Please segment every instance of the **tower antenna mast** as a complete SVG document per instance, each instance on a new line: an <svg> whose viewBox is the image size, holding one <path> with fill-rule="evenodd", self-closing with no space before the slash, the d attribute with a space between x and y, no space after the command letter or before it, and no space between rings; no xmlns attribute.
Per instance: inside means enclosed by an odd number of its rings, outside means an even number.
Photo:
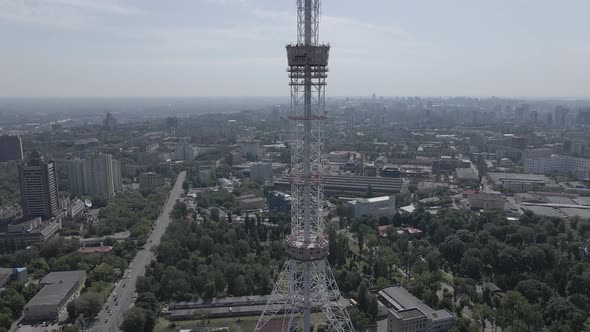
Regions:
<svg viewBox="0 0 590 332"><path fill-rule="evenodd" d="M291 142L291 168L289 176L291 184L291 233L285 238L288 260L281 271L265 308L256 326L255 332L278 331L273 322L281 322L280 331L296 331L311 332L311 313L317 311L323 313L328 324L334 331L353 332L354 330L348 314L340 301L340 293L327 259L329 253L328 238L325 232L325 223L322 214L324 203L324 177L326 170L323 160L323 146L324 123L326 119L325 104L325 89L328 70L329 45L319 43L320 0L297 0L297 43L287 46L289 84L291 88Z"/></svg>

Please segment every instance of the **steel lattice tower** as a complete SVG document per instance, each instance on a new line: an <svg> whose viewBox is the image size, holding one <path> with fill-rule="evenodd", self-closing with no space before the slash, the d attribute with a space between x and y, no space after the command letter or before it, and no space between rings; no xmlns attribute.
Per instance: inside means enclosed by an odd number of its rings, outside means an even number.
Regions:
<svg viewBox="0 0 590 332"><path fill-rule="evenodd" d="M328 238L324 231L325 223L322 214L324 201L323 184L325 169L323 161L323 128L326 117L325 108L325 88L328 69L329 45L319 43L320 0L297 0L297 27L298 35L296 44L287 46L289 84L291 88L291 114L288 118L292 121L291 163L290 173L292 202L291 211L291 233L286 240L288 260L280 273L267 305L256 326L256 332L270 330L269 321L274 320L282 321L281 331L298 331L311 332L311 313L316 311L324 314L330 327L335 331L354 331L347 312L340 302L340 293L328 262Z"/></svg>

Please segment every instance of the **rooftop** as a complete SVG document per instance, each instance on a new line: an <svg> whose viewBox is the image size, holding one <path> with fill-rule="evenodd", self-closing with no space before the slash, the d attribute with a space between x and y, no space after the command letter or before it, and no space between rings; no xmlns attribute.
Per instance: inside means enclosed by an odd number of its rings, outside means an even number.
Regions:
<svg viewBox="0 0 590 332"><path fill-rule="evenodd" d="M400 286L392 286L379 291L379 296L383 298L388 303L385 303L387 307L405 318L406 312L409 318L415 318L418 311L423 313L428 319L433 321L451 318L455 317L451 313L444 309L436 311L411 294L404 288ZM415 309L412 312L408 311L410 309Z"/></svg>
<svg viewBox="0 0 590 332"><path fill-rule="evenodd" d="M495 183L499 182L508 181L521 181L536 182L549 183L551 180L544 175L531 174L511 173L494 173L492 172L487 174L491 179Z"/></svg>
<svg viewBox="0 0 590 332"><path fill-rule="evenodd" d="M63 271L51 272L41 279L40 282L41 285L46 284L51 284L63 282L75 282L80 280L86 276L86 272L81 270L77 270L73 271Z"/></svg>
<svg viewBox="0 0 590 332"><path fill-rule="evenodd" d="M476 171L471 168L456 168L456 170L457 178L462 179L471 179L478 180L478 177Z"/></svg>
<svg viewBox="0 0 590 332"><path fill-rule="evenodd" d="M86 275L85 271L62 271L60 272L52 272L48 274L40 281L40 285L44 285L41 289L26 305L29 306L58 305L70 292L80 282L84 279Z"/></svg>
<svg viewBox="0 0 590 332"><path fill-rule="evenodd" d="M365 198L357 198L356 201L357 202L361 204L365 204L374 203L380 202L389 201L391 197L389 196L379 196L381 197Z"/></svg>

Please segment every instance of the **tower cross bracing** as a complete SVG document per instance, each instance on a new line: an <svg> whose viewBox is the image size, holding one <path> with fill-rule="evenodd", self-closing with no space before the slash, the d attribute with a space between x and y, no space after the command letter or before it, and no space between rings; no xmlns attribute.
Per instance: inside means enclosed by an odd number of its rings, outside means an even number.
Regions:
<svg viewBox="0 0 590 332"><path fill-rule="evenodd" d="M330 45L319 43L320 0L297 0L297 43L287 46L289 84L291 88L291 131L292 135L290 143L291 157L290 179L292 200L291 213L291 233L285 238L288 259L280 273L265 309L258 322L255 331L260 332L267 331L271 320L282 321L281 331L298 331L311 332L311 312L322 312L333 331L354 331L348 314L340 301L340 293L328 262L328 238L325 232L325 223L322 214L324 203L324 177L326 170L323 160L323 143L324 123L326 118L325 105L325 91Z"/></svg>

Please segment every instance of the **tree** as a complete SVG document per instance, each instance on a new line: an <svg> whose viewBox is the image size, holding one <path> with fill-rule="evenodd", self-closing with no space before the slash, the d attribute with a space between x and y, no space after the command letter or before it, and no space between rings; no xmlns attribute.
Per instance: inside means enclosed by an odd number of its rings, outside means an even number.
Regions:
<svg viewBox="0 0 590 332"><path fill-rule="evenodd" d="M105 281L109 282L114 280L112 279L117 276L113 273L113 266L110 265L105 263L101 263L94 268L92 272L93 276L94 276L93 280Z"/></svg>
<svg viewBox="0 0 590 332"><path fill-rule="evenodd" d="M79 332L80 330L80 328L78 326L74 325L63 325L60 329L59 331L62 332Z"/></svg>
<svg viewBox="0 0 590 332"><path fill-rule="evenodd" d="M76 312L80 313L87 317L93 317L97 315L100 311L102 307L103 301L103 297L100 293L92 292L88 292L79 296L79 297L76 301Z"/></svg>
<svg viewBox="0 0 590 332"><path fill-rule="evenodd" d="M360 332L366 332L369 322L365 314L362 312L356 307L351 307L348 311L352 323L355 329L355 331Z"/></svg>
<svg viewBox="0 0 590 332"><path fill-rule="evenodd" d="M519 282L515 288L515 290L521 293L529 302L534 303L544 303L548 301L552 297L553 293L550 287L546 284L540 281L533 279L527 279Z"/></svg>
<svg viewBox="0 0 590 332"><path fill-rule="evenodd" d="M513 291L508 291L502 299L501 302L500 311L498 317L500 318L499 322L503 328L519 326L528 326L527 330L540 331L543 325L543 319L541 313L541 309L537 306L530 305L524 297L519 292Z"/></svg>
<svg viewBox="0 0 590 332"><path fill-rule="evenodd" d="M139 293L138 297L136 301L136 306L139 307L143 308L147 310L156 312L158 309L158 302L155 295L153 293L149 292L145 292L143 293Z"/></svg>
<svg viewBox="0 0 590 332"><path fill-rule="evenodd" d="M70 319L73 319L77 317L79 313L78 310L76 303L76 301L70 301L67 306L66 308L67 308L68 315Z"/></svg>
<svg viewBox="0 0 590 332"><path fill-rule="evenodd" d="M3 301L10 309L12 313L13 317L19 317L26 303L24 296L19 293L13 288L8 288L2 295Z"/></svg>
<svg viewBox="0 0 590 332"><path fill-rule="evenodd" d="M371 295L369 301L367 313L369 317L372 321L376 321L378 314L378 304L377 297L373 295Z"/></svg>
<svg viewBox="0 0 590 332"><path fill-rule="evenodd" d="M124 321L121 325L121 330L125 332L144 332L145 328L146 320L145 309L136 307L133 307L126 312Z"/></svg>
<svg viewBox="0 0 590 332"><path fill-rule="evenodd" d="M10 328L13 321L13 318L10 312L0 312L0 328L10 329L8 328Z"/></svg>
<svg viewBox="0 0 590 332"><path fill-rule="evenodd" d="M357 241L359 249L359 251L361 254L363 250L364 240L364 236L363 232L359 231L357 235Z"/></svg>
<svg viewBox="0 0 590 332"><path fill-rule="evenodd" d="M362 312L366 313L368 312L369 304L369 295L367 283L364 280L360 285L357 294L357 299L359 308Z"/></svg>
<svg viewBox="0 0 590 332"><path fill-rule="evenodd" d="M340 202L336 205L336 215L338 216L339 220L339 225L341 229L344 228L344 221L345 217L349 217L351 213L351 211L350 206L347 205Z"/></svg>
<svg viewBox="0 0 590 332"><path fill-rule="evenodd" d="M462 272L467 276L474 279L480 279L481 275L481 271L482 263L480 259L474 255L470 255L468 251L461 260L460 267Z"/></svg>
<svg viewBox="0 0 590 332"><path fill-rule="evenodd" d="M476 304L473 312L474 316L473 317L480 322L480 324L482 327L482 331L485 331L486 323L486 321L489 321L493 319L494 313L492 309L488 305L484 304Z"/></svg>
<svg viewBox="0 0 590 332"><path fill-rule="evenodd" d="M212 220L218 222L219 220L220 215L219 214L219 209L214 207L210 209L210 216Z"/></svg>

